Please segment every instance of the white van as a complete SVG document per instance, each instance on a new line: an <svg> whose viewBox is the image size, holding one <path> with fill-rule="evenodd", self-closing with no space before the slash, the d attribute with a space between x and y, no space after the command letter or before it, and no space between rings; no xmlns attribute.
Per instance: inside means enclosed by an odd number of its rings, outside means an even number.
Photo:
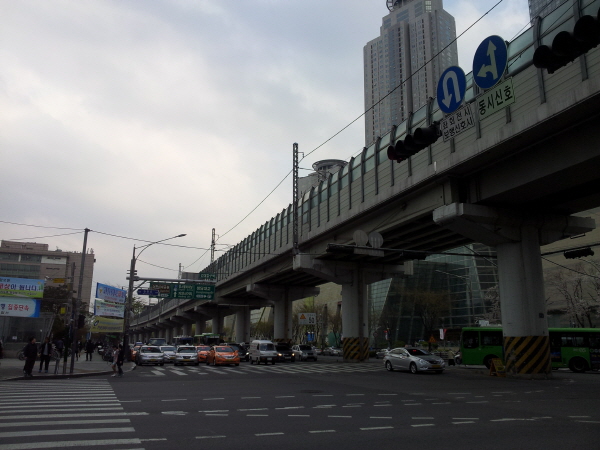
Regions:
<svg viewBox="0 0 600 450"><path fill-rule="evenodd" d="M250 364L260 364L260 362L267 363L275 364L278 356L275 346L272 341L268 340L253 340L248 348L249 354Z"/></svg>

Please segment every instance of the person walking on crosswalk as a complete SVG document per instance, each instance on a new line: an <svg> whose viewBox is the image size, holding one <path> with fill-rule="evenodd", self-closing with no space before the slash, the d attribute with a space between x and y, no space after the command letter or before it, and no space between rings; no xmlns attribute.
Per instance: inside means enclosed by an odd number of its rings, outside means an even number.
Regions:
<svg viewBox="0 0 600 450"><path fill-rule="evenodd" d="M50 342L49 337L46 337L40 348L39 352L40 356L40 363L38 372L40 373L42 372L44 363L45 363L45 373L48 373L48 368L51 357L52 351L52 345Z"/></svg>
<svg viewBox="0 0 600 450"><path fill-rule="evenodd" d="M122 368L124 360L124 350L122 344L119 344L118 349L118 353L116 358L118 371L118 376L121 377L123 376L123 372Z"/></svg>

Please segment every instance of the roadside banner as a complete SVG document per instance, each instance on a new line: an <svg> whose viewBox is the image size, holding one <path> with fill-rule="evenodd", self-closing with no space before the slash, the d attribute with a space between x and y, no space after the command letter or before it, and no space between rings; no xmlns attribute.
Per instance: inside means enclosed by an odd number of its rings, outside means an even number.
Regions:
<svg viewBox="0 0 600 450"><path fill-rule="evenodd" d="M40 310L41 300L15 297L0 297L0 317L23 317L36 318L40 317Z"/></svg>
<svg viewBox="0 0 600 450"><path fill-rule="evenodd" d="M103 300L96 299L94 306L94 314L97 316L124 318L125 305L112 302L108 302Z"/></svg>
<svg viewBox="0 0 600 450"><path fill-rule="evenodd" d="M124 319L114 319L96 316L92 317L90 332L93 333L122 333L123 331Z"/></svg>
<svg viewBox="0 0 600 450"><path fill-rule="evenodd" d="M43 298L44 284L45 284L44 280L0 277L0 296L2 296L32 298Z"/></svg>
<svg viewBox="0 0 600 450"><path fill-rule="evenodd" d="M122 304L124 304L126 300L127 296L127 291L103 284L97 282L96 298Z"/></svg>

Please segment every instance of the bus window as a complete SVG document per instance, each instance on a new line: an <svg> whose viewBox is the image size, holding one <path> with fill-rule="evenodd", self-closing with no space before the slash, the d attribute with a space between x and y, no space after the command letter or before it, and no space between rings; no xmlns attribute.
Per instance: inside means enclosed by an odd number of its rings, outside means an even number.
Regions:
<svg viewBox="0 0 600 450"><path fill-rule="evenodd" d="M477 331L465 331L463 334L463 344L465 348L477 348L479 345L479 335Z"/></svg>
<svg viewBox="0 0 600 450"><path fill-rule="evenodd" d="M482 345L487 346L499 346L503 345L503 335L501 331L483 331L482 329L481 335Z"/></svg>

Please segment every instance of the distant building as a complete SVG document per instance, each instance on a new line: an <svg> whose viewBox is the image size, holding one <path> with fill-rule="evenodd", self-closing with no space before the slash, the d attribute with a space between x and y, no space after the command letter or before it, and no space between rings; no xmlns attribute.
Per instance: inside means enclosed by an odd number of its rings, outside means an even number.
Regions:
<svg viewBox="0 0 600 450"><path fill-rule="evenodd" d="M78 290L82 256L80 252L69 252L58 249L50 251L48 244L9 241L1 240L0 245L0 276L4 277L45 280L45 286L58 286L71 283L74 291ZM41 334L40 330L47 332L45 328L49 322L48 318L34 319L30 318L2 317L0 321L0 337L9 341L15 336L21 341L32 335L39 339ZM92 281L95 259L95 255L92 250L85 255L85 259L81 299L83 304L81 309L87 312L92 296Z"/></svg>
<svg viewBox="0 0 600 450"><path fill-rule="evenodd" d="M532 22L538 16L542 17L542 18L546 16L560 5L564 3L567 0L529 0L529 10L530 18Z"/></svg>
<svg viewBox="0 0 600 450"><path fill-rule="evenodd" d="M300 197L314 186L316 186L322 181L327 179L332 174L337 172L348 164L348 161L333 159L328 159L315 162L312 166L314 172L311 173L304 177L299 177L298 184L299 195Z"/></svg>
<svg viewBox="0 0 600 450"><path fill-rule="evenodd" d="M409 113L417 110L428 102L428 98L436 96L437 81L445 69L458 63L458 53L455 41L456 33L454 17L443 9L442 0L387 0L389 14L384 17L379 36L366 44L363 51L364 67L365 139L365 146L369 146L380 136L388 132L393 125L397 125L408 118Z"/></svg>

